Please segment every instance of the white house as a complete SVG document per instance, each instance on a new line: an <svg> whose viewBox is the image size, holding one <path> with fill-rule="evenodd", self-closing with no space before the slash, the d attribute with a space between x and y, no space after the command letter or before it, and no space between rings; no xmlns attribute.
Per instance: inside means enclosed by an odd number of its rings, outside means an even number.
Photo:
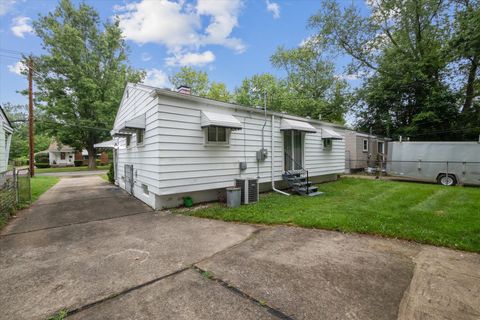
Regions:
<svg viewBox="0 0 480 320"><path fill-rule="evenodd" d="M49 162L50 166L74 166L75 154L75 149L69 146L64 144L60 144L54 139L50 144L48 149L49 157Z"/></svg>
<svg viewBox="0 0 480 320"><path fill-rule="evenodd" d="M7 170L7 167L9 158L9 154L13 129L11 124L7 116L2 108L0 106L0 126L1 124L0 133L0 172Z"/></svg>
<svg viewBox="0 0 480 320"><path fill-rule="evenodd" d="M178 206L185 196L191 196L195 202L212 201L224 196L225 188L235 185L235 179L258 178L259 189L263 191L285 187L287 183L300 193L317 194L316 187L309 187L308 181L317 182L336 179L345 169L344 127L329 123L248 107L218 101L139 84L127 84L117 115L112 132L115 141L114 160L117 184L155 209ZM298 180L308 174L308 179Z"/></svg>

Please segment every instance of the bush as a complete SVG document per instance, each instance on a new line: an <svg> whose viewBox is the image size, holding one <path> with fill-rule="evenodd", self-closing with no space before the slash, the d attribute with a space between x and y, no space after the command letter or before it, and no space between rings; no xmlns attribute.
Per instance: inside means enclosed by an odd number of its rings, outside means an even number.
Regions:
<svg viewBox="0 0 480 320"><path fill-rule="evenodd" d="M83 160L74 160L74 163L75 167L79 167L83 165Z"/></svg>
<svg viewBox="0 0 480 320"><path fill-rule="evenodd" d="M38 152L40 153L35 154L34 158L36 163L49 163L49 153L47 152Z"/></svg>
<svg viewBox="0 0 480 320"><path fill-rule="evenodd" d="M114 176L115 176L114 173L114 164L112 163L110 163L109 171L107 173L108 181L112 183L116 182L115 181Z"/></svg>
<svg viewBox="0 0 480 320"><path fill-rule="evenodd" d="M35 165L38 168L49 168L50 166L50 165L47 161L47 163L36 162Z"/></svg>
<svg viewBox="0 0 480 320"><path fill-rule="evenodd" d="M12 162L13 166L17 166L16 167L20 166L24 166L29 164L29 159L26 157L21 157L19 158L13 159Z"/></svg>
<svg viewBox="0 0 480 320"><path fill-rule="evenodd" d="M100 165L100 161L101 160L97 159L95 161L96 166L99 166Z"/></svg>

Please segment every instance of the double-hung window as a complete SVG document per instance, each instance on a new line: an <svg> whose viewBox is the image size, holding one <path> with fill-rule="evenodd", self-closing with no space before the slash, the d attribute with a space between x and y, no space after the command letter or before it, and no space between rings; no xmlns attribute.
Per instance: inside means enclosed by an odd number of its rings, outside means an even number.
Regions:
<svg viewBox="0 0 480 320"><path fill-rule="evenodd" d="M368 152L369 148L368 147L369 143L368 145L368 139L363 139L363 152Z"/></svg>

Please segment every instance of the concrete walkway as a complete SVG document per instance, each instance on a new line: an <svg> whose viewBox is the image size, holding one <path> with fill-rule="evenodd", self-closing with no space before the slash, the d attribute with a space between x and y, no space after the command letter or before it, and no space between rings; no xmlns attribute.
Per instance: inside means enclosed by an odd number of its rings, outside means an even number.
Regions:
<svg viewBox="0 0 480 320"><path fill-rule="evenodd" d="M480 255L383 238L291 227L269 227L230 223L157 212L96 176L64 178L29 209L19 212L17 217L0 233L0 319L45 319L63 309L69 310L69 319L471 319L480 319Z"/></svg>

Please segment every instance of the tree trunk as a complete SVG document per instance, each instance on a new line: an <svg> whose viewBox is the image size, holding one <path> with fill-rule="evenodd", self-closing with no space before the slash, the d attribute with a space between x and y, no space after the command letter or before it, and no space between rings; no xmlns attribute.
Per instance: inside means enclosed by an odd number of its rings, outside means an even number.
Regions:
<svg viewBox="0 0 480 320"><path fill-rule="evenodd" d="M462 111L462 113L467 113L471 109L473 101L473 99L475 96L475 86L476 75L478 67L478 57L476 57L471 60L471 64L469 70L468 78L466 88L466 94L464 103Z"/></svg>
<svg viewBox="0 0 480 320"><path fill-rule="evenodd" d="M91 169L95 169L96 167L95 149L92 147L90 147L87 149L88 153L88 168Z"/></svg>

